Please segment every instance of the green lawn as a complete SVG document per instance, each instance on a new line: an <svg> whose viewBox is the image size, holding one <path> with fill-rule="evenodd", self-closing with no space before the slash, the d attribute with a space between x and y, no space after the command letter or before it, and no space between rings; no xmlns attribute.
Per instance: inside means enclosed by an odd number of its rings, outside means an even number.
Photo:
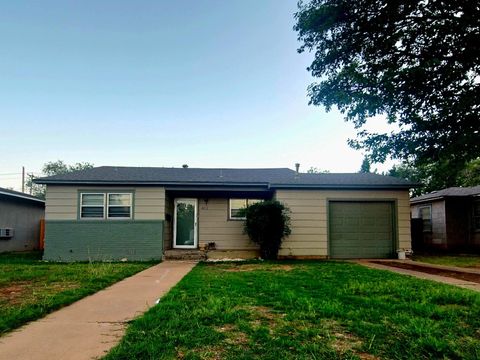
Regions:
<svg viewBox="0 0 480 360"><path fill-rule="evenodd" d="M371 359L480 359L480 293L378 270L368 269L354 263L326 262L236 263L199 264L153 308L144 315L131 323L122 342L107 355L107 359Z"/></svg>
<svg viewBox="0 0 480 360"><path fill-rule="evenodd" d="M48 263L40 261L41 255L37 253L27 253L23 254L0 254L0 335L15 328L29 321L40 318L52 311L108 286L122 279L149 267L153 263L74 263L70 264L54 263Z"/></svg>
<svg viewBox="0 0 480 360"><path fill-rule="evenodd" d="M457 256L452 256L445 255L441 256L414 256L413 260L428 263L440 265L453 266L471 268L480 268L480 256L471 255Z"/></svg>

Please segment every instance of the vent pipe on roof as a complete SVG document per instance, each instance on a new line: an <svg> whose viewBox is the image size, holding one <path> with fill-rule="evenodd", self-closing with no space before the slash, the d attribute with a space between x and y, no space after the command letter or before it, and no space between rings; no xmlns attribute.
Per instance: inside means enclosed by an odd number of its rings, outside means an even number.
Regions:
<svg viewBox="0 0 480 360"><path fill-rule="evenodd" d="M188 164L184 164L183 163L182 168L188 168Z"/></svg>
<svg viewBox="0 0 480 360"><path fill-rule="evenodd" d="M295 163L295 167L297 175L299 173L300 163Z"/></svg>

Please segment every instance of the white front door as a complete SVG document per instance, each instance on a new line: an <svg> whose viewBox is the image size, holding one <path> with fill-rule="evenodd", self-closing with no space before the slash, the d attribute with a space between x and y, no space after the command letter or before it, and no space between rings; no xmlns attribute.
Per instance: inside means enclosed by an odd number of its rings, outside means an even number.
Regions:
<svg viewBox="0 0 480 360"><path fill-rule="evenodd" d="M198 239L197 236L197 199L187 199L179 198L174 201L175 208L174 215L174 241L173 248L197 248Z"/></svg>

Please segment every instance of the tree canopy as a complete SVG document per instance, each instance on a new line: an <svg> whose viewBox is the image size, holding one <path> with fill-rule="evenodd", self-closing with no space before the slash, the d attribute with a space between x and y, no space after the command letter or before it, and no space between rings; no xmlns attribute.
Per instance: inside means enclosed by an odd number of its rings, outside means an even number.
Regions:
<svg viewBox="0 0 480 360"><path fill-rule="evenodd" d="M42 176L50 176L63 174L75 171L83 170L93 168L93 164L86 162L77 163L73 165L69 165L65 164L62 160L58 160L54 162L48 162L43 165L42 172ZM27 174L26 184L26 188L29 193L40 198L45 199L45 186L43 185L36 184L32 181L36 178L33 174Z"/></svg>
<svg viewBox="0 0 480 360"><path fill-rule="evenodd" d="M468 162L480 156L480 3L476 0L441 1L437 0L408 1L366 0L351 1L345 0L312 0L299 2L295 28L301 45L298 52L310 51L314 53L314 59L308 70L319 80L309 86L308 93L311 105L324 105L328 111L335 105L345 116L347 121L353 122L358 132L357 138L349 141L352 147L367 150L371 162L382 162L388 157L401 160L416 166L432 166L437 168L436 175L442 186L457 185L458 174ZM365 130L366 120L382 114L389 123L397 124L398 130L388 133L371 133Z"/></svg>

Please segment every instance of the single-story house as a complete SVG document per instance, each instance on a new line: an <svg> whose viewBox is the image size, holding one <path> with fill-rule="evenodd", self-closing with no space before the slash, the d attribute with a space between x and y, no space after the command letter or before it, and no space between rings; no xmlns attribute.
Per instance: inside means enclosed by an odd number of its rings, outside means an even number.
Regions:
<svg viewBox="0 0 480 360"><path fill-rule="evenodd" d="M38 179L36 183L47 185L46 200L46 232L44 259L49 260L134 260L157 259L176 251L206 251L209 257L253 257L258 255L258 247L243 232L243 221L240 209L256 201L275 198L284 203L290 210L292 234L281 245L280 256L295 258L383 258L396 256L397 249L411 249L409 189L416 184L398 178L367 173L341 174L326 173L318 174L302 173L286 168L252 169L231 169L124 167L106 166Z"/></svg>
<svg viewBox="0 0 480 360"><path fill-rule="evenodd" d="M25 251L37 249L39 245L40 231L40 221L44 218L45 208L45 202L42 200L27 194L3 188L0 188L0 252Z"/></svg>
<svg viewBox="0 0 480 360"><path fill-rule="evenodd" d="M473 187L452 187L420 196L411 199L411 209L412 219L419 219L419 227L414 236L418 238L419 248L426 251L431 250L466 251L478 251L480 248L480 186Z"/></svg>

